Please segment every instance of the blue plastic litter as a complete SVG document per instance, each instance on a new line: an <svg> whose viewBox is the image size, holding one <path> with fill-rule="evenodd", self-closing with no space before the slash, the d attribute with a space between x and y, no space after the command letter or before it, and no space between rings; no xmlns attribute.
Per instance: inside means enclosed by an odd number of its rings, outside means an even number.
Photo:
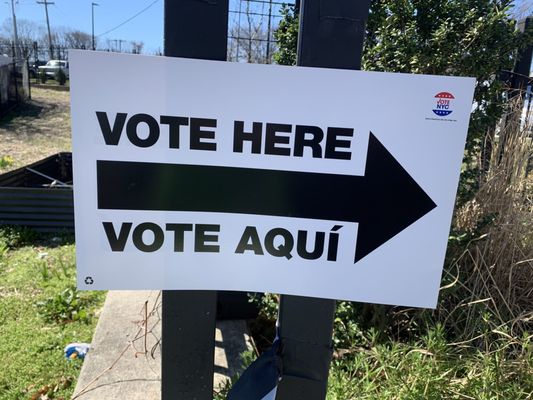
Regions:
<svg viewBox="0 0 533 400"><path fill-rule="evenodd" d="M65 357L70 360L75 359L84 359L86 355L90 348L90 344L86 343L70 343L64 348Z"/></svg>

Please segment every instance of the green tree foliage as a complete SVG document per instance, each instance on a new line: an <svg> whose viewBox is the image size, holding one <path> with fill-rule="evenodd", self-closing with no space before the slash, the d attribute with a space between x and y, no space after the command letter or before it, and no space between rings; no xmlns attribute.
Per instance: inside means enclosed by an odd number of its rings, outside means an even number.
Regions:
<svg viewBox="0 0 533 400"><path fill-rule="evenodd" d="M519 33L510 15L513 0L409 0L405 1L373 0L368 22L362 69L368 70L441 75L471 76L477 79L475 94L475 107L471 117L465 157L465 170L462 175L459 197L460 202L467 200L476 192L479 179L479 160L484 153L485 137L490 134L502 115L505 103L503 96L503 83L498 79L501 72L512 69L517 53L526 43L528 35Z"/></svg>
<svg viewBox="0 0 533 400"><path fill-rule="evenodd" d="M281 11L282 17L278 29L274 32L274 36L278 44L278 51L273 56L275 62L281 65L296 65L297 47L297 41L299 22L298 16L295 12L294 6L292 5L288 6L284 5Z"/></svg>
<svg viewBox="0 0 533 400"><path fill-rule="evenodd" d="M512 68L517 53L532 37L528 34L522 34L517 31L515 22L510 16L513 0L373 0L369 14L362 66L364 70L442 75L471 76L477 79L475 94L475 106L470 123L465 165L460 192L460 202L466 201L476 191L479 180L479 159L484 150L485 139L502 115L504 105L503 84L498 78L501 72ZM295 65L298 24L298 19L293 7L285 7L283 11L284 16L275 35L279 48L274 58L279 64Z"/></svg>

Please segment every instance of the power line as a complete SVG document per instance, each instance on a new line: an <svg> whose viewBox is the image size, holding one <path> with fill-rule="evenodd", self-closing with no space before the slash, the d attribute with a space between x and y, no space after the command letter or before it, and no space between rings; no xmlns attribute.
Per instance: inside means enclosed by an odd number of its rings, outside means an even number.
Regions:
<svg viewBox="0 0 533 400"><path fill-rule="evenodd" d="M113 28L109 30L98 35L96 36L99 37L105 35L119 28L132 20L138 16L146 11L159 1L160 0L155 0L146 7L131 17L121 23Z"/></svg>
<svg viewBox="0 0 533 400"><path fill-rule="evenodd" d="M54 4L54 9L55 9L61 13L65 18L65 20L69 20L71 17L56 4Z"/></svg>

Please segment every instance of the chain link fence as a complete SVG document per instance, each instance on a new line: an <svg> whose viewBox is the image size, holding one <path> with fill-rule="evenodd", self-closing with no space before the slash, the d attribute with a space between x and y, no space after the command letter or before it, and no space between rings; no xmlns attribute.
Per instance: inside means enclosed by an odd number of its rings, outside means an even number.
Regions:
<svg viewBox="0 0 533 400"><path fill-rule="evenodd" d="M14 59L25 59L31 63L44 63L51 59L68 60L68 47L64 46L41 46L36 42L22 42L17 46L11 41L0 42L0 55L6 55Z"/></svg>
<svg viewBox="0 0 533 400"><path fill-rule="evenodd" d="M277 49L277 42L274 37L274 33L277 28L282 17L282 10L284 6L290 5L294 5L294 0L289 0L284 2L273 0L237 0L230 2L229 19L228 44L228 61L255 63L272 63L272 57Z"/></svg>

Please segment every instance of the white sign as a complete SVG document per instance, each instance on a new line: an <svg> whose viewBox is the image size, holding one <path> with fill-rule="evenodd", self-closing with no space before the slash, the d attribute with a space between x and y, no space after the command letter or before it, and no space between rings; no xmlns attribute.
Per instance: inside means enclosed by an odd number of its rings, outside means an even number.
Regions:
<svg viewBox="0 0 533 400"><path fill-rule="evenodd" d="M78 51L70 51L78 286L83 289L160 289L257 291L410 306L435 307L437 298L473 97L474 79L235 63Z"/></svg>

